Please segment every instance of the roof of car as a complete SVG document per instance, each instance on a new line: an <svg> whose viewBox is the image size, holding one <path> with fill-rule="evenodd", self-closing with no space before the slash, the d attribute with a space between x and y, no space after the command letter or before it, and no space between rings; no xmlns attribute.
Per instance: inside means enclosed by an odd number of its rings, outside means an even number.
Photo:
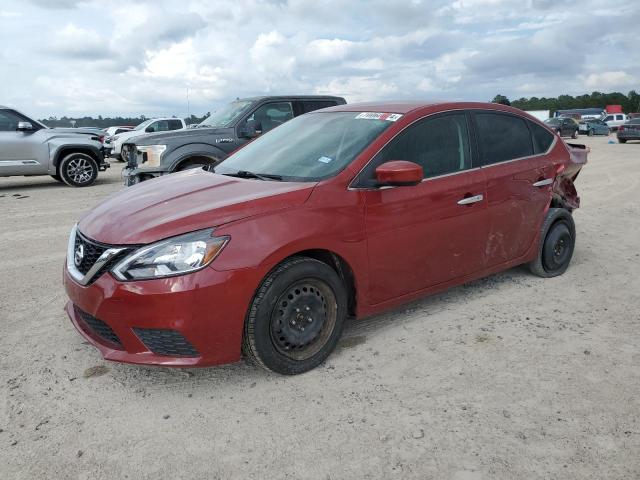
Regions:
<svg viewBox="0 0 640 480"><path fill-rule="evenodd" d="M277 95L275 96L261 96L242 98L238 100L245 101L259 101L267 99L271 100L298 99L307 99L320 100L324 99L329 100L344 100L344 98L338 96L320 95Z"/></svg>
<svg viewBox="0 0 640 480"><path fill-rule="evenodd" d="M9 109L9 107L1 105L0 104L0 109Z"/></svg>
<svg viewBox="0 0 640 480"><path fill-rule="evenodd" d="M439 107L443 109L486 109L510 111L519 111L512 107L494 103L478 102L446 101L383 101L381 102L370 102L354 103L336 106L325 109L323 111L369 112L376 112L406 114L413 111L430 107Z"/></svg>

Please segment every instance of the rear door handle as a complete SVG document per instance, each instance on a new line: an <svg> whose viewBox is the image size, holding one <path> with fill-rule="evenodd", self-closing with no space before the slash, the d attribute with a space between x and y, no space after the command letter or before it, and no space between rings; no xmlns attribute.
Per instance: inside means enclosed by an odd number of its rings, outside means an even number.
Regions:
<svg viewBox="0 0 640 480"><path fill-rule="evenodd" d="M458 205L467 205L479 202L483 200L483 198L484 198L482 194L478 195L472 196L471 197L467 197L462 199L457 202Z"/></svg>
<svg viewBox="0 0 640 480"><path fill-rule="evenodd" d="M534 187L542 187L548 185L549 185L554 182L553 178L549 178L541 180L540 180L534 183L533 184Z"/></svg>

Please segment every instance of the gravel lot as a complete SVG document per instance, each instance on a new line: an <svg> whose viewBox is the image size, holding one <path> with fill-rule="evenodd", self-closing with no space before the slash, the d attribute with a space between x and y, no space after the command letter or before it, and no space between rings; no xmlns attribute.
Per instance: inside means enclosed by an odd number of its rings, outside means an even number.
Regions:
<svg viewBox="0 0 640 480"><path fill-rule="evenodd" d="M608 144L606 137L579 138L592 147L591 157L576 184L584 205L575 214L579 238L571 268L561 277L543 281L520 268L471 283L385 314L351 324L337 351L319 369L295 378L271 375L244 364L197 370L153 368L108 363L75 332L62 309L66 298L60 281L68 232L81 213L120 188L120 164L114 163L93 188L72 190L47 177L0 179L0 320L0 479L307 478L313 479L402 478L474 480L485 479L638 479L640 470L640 143Z"/></svg>

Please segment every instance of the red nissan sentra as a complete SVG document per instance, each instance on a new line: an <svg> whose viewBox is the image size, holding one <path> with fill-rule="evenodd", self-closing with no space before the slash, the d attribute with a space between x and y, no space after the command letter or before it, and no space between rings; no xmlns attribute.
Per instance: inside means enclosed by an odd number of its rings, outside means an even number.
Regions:
<svg viewBox="0 0 640 480"><path fill-rule="evenodd" d="M580 205L573 182L586 161L587 151L581 145L568 145L536 119L516 109L496 104L472 103L371 103L339 106L299 116L253 141L209 172L200 168L143 183L112 196L84 216L71 232L63 281L70 299L66 309L77 330L110 361L189 367L214 365L237 361L242 355L264 368L285 374L302 373L320 364L335 347L347 317L364 317L435 292L525 263L542 278L563 274L572 258L576 234L571 212Z"/></svg>

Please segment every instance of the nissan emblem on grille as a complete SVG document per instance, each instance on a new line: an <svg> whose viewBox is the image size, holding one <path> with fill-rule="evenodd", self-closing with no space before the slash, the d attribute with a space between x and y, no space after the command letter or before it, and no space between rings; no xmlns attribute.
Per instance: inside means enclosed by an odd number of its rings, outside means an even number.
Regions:
<svg viewBox="0 0 640 480"><path fill-rule="evenodd" d="M82 243L80 243L76 246L74 254L74 262L76 267L80 267L82 263L84 256L84 247Z"/></svg>

